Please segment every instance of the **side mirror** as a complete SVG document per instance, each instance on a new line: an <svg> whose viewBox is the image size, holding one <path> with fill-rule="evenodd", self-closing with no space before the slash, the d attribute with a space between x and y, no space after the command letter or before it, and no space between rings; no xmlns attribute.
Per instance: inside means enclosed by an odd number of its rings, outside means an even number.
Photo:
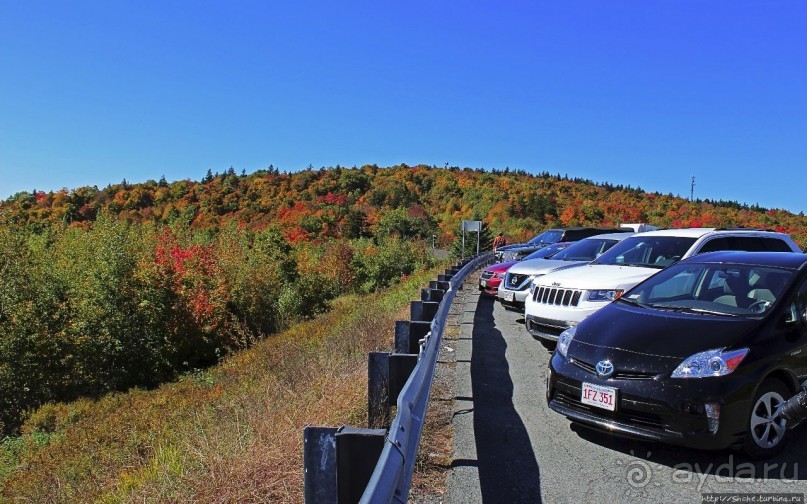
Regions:
<svg viewBox="0 0 807 504"><path fill-rule="evenodd" d="M797 307L795 303L791 303L787 308L784 314L784 321L783 319L784 324L789 326L797 323L798 319L798 312Z"/></svg>
<svg viewBox="0 0 807 504"><path fill-rule="evenodd" d="M784 324L788 326L792 326L796 325L807 326L807 305L799 305L796 303L791 303L787 308L784 317Z"/></svg>

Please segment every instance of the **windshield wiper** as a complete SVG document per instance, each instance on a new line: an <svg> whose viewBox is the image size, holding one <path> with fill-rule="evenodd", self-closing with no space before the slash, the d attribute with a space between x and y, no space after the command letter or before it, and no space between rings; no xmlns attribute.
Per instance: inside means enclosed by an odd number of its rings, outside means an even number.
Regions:
<svg viewBox="0 0 807 504"><path fill-rule="evenodd" d="M619 297L617 301L626 303L635 306L639 307L646 308L649 306L645 304L632 299L627 298L623 297Z"/></svg>
<svg viewBox="0 0 807 504"><path fill-rule="evenodd" d="M741 315L730 313L717 311L698 308L684 306L668 305L648 305L653 308L662 309L686 313L691 313L708 314L721 316L736 317L741 317Z"/></svg>

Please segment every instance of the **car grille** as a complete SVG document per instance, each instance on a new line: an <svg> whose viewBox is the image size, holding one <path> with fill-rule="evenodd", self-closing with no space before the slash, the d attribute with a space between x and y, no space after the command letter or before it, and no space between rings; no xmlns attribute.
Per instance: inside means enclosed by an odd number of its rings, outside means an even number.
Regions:
<svg viewBox="0 0 807 504"><path fill-rule="evenodd" d="M567 306L578 306L583 290L565 289L541 286L536 288L532 298L536 303L556 305Z"/></svg>
<svg viewBox="0 0 807 504"><path fill-rule="evenodd" d="M630 372L616 369L609 378L627 380L643 380L652 379L657 375L652 373ZM577 359L573 359L571 362L576 366L592 374L597 375L595 365L593 365Z"/></svg>
<svg viewBox="0 0 807 504"><path fill-rule="evenodd" d="M505 280L505 284L506 288L518 290L523 290L525 284L529 277L529 275L521 274L515 274L507 273Z"/></svg>
<svg viewBox="0 0 807 504"><path fill-rule="evenodd" d="M617 411L611 411L584 404L580 401L579 394L577 396L561 390L555 390L553 398L556 402L566 407L608 420L629 425L654 428L657 429L664 429L664 423L660 416L653 414L617 407Z"/></svg>
<svg viewBox="0 0 807 504"><path fill-rule="evenodd" d="M486 280L488 280L493 277L494 273L492 271L486 270L484 271L483 271L481 275L481 279Z"/></svg>
<svg viewBox="0 0 807 504"><path fill-rule="evenodd" d="M565 330L569 328L568 324L561 321L541 318L533 316L528 316L526 322L527 330L534 334L541 334L552 337L550 339L556 339Z"/></svg>

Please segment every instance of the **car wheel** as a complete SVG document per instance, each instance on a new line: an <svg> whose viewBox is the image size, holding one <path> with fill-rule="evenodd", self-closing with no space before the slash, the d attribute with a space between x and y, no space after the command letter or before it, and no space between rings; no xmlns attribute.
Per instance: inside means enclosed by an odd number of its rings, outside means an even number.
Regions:
<svg viewBox="0 0 807 504"><path fill-rule="evenodd" d="M743 447L743 451L752 458L768 458L778 453L784 446L787 430L786 420L776 414L779 407L791 394L787 387L781 382L777 380L766 380L759 388L752 403L746 430L746 437Z"/></svg>

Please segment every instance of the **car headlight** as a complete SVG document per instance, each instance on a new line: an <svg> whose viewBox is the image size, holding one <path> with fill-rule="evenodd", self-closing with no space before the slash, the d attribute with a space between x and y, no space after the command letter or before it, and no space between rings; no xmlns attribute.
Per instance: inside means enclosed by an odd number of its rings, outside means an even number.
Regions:
<svg viewBox="0 0 807 504"><path fill-rule="evenodd" d="M539 277L543 276L543 274L536 274L538 275L531 276L530 279L531 282L530 287L530 296L534 295L534 294L538 287L533 281Z"/></svg>
<svg viewBox="0 0 807 504"><path fill-rule="evenodd" d="M698 378L724 376L733 372L746 356L749 350L747 347L742 349L726 352L722 349L715 349L697 353L687 358L674 370L671 376L673 378Z"/></svg>
<svg viewBox="0 0 807 504"><path fill-rule="evenodd" d="M623 291L622 289L614 289L610 290L594 290L590 291L588 299L590 301L612 301L619 298L622 295Z"/></svg>
<svg viewBox="0 0 807 504"><path fill-rule="evenodd" d="M559 336L556 347L557 352L561 354L565 359L569 346L573 339L576 332L576 327L571 327L571 328L564 330Z"/></svg>

